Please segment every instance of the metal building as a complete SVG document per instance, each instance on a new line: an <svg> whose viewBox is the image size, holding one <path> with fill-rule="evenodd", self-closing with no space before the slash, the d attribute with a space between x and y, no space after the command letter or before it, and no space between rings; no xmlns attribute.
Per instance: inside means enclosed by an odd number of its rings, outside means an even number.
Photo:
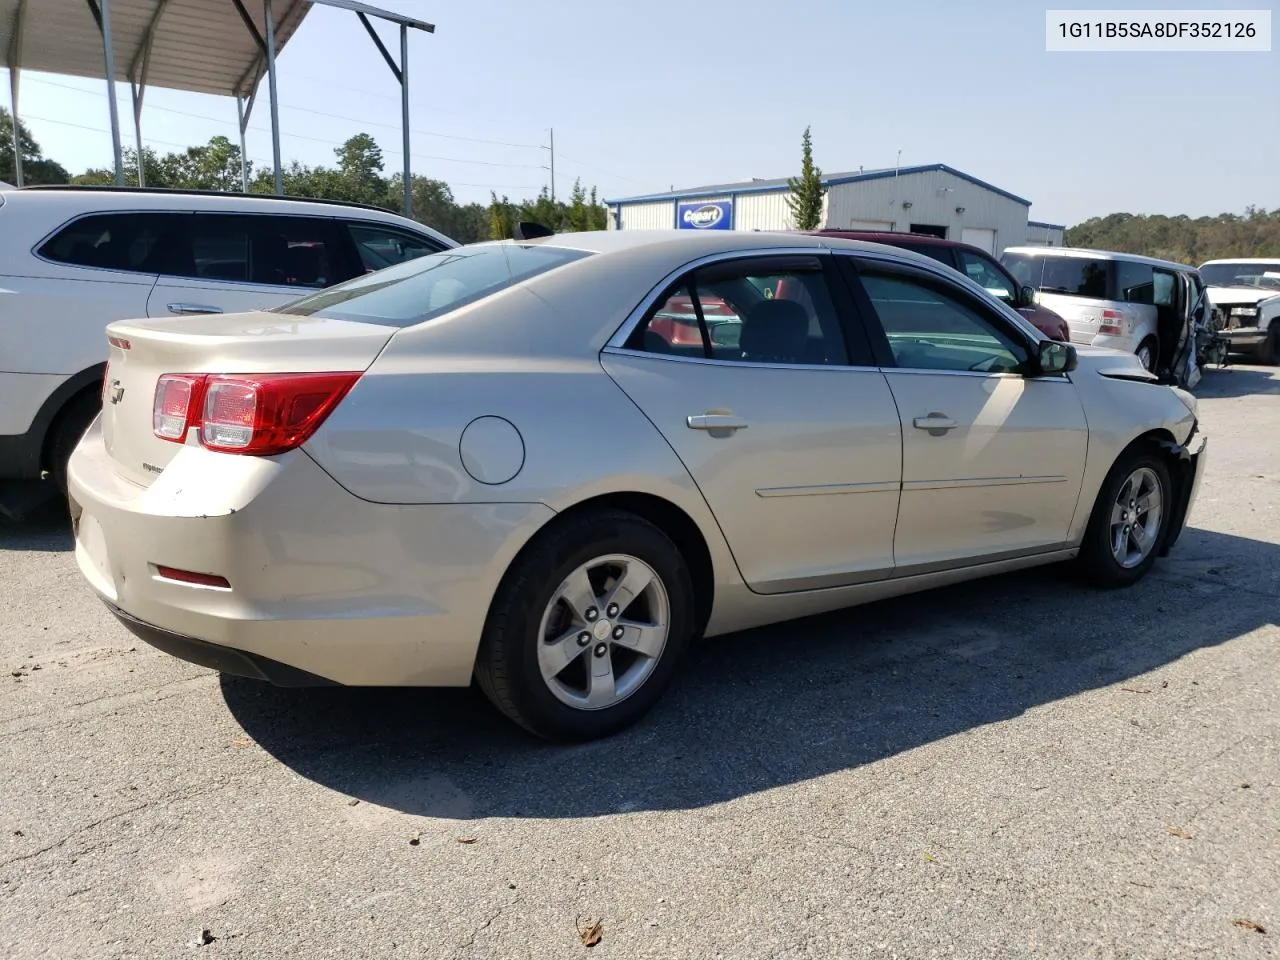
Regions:
<svg viewBox="0 0 1280 960"><path fill-rule="evenodd" d="M1029 222L1030 201L944 164L855 171L825 175L824 228L924 233L970 243L998 255L1006 247L1035 242L1062 245L1062 226ZM786 178L723 184L605 201L610 211L610 229L686 229L791 230Z"/></svg>
<svg viewBox="0 0 1280 960"><path fill-rule="evenodd" d="M1028 221L1028 228L1027 245L1042 246L1065 246L1065 233L1066 227L1063 225L1046 223L1038 221Z"/></svg>

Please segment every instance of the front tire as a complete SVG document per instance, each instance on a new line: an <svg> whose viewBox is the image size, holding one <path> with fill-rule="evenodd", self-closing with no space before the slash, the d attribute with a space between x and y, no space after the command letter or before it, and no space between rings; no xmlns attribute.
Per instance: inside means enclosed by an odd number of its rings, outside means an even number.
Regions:
<svg viewBox="0 0 1280 960"><path fill-rule="evenodd" d="M475 673L480 687L499 710L534 734L550 740L579 741L605 737L634 723L656 703L674 676L694 634L694 595L691 575L679 550L657 527L631 514L603 509L578 517L548 531L521 553L499 586L483 633Z"/></svg>
<svg viewBox="0 0 1280 960"><path fill-rule="evenodd" d="M1272 322L1269 328L1267 338L1258 348L1257 354L1260 362L1267 365L1280 365L1280 320Z"/></svg>
<svg viewBox="0 0 1280 960"><path fill-rule="evenodd" d="M1108 588L1129 586L1143 578L1154 564L1167 530L1173 506L1173 487L1168 467L1159 452L1148 446L1139 446L1128 451L1119 458L1107 476L1099 492L1077 560L1078 566L1085 578L1097 586Z"/></svg>

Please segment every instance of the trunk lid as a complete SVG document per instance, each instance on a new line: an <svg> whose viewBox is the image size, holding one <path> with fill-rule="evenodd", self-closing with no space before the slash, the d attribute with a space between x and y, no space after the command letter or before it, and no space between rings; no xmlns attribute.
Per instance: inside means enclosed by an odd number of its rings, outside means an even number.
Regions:
<svg viewBox="0 0 1280 960"><path fill-rule="evenodd" d="M148 487L181 449L181 444L156 437L152 417L156 383L162 374L248 374L365 371L396 331L395 327L312 316L306 317L261 312L232 315L205 315L155 320L117 321L106 328L110 355L105 378L101 426L105 445L119 476Z"/></svg>

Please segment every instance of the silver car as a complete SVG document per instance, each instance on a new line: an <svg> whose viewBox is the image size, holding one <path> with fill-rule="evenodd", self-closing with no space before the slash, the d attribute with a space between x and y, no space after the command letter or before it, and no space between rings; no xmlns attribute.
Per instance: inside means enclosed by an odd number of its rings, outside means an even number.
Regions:
<svg viewBox="0 0 1280 960"><path fill-rule="evenodd" d="M1158 382L1129 354L1050 341L975 283L929 259L893 247L804 235L601 232L466 246L389 268L263 313L111 323L104 408L69 463L78 566L131 631L168 653L224 671L286 684L467 685L475 678L500 710L536 734L558 739L596 738L631 724L660 697L693 640L1034 565L1070 560L1100 586L1133 584L1180 535L1205 467L1194 397ZM705 304L740 319L731 336L709 336ZM698 337L673 336L671 319L692 309Z"/></svg>

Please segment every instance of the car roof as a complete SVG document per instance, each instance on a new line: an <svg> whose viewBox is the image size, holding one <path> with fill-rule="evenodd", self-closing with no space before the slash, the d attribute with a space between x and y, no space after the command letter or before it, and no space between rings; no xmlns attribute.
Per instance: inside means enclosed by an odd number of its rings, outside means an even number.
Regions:
<svg viewBox="0 0 1280 960"><path fill-rule="evenodd" d="M1233 264L1255 264L1262 265L1280 263L1280 256L1266 258L1227 258L1208 260L1201 264L1201 266Z"/></svg>
<svg viewBox="0 0 1280 960"><path fill-rule="evenodd" d="M331 200L233 192L104 186L58 185L38 185L2 191L5 205L17 209L37 207L57 210L55 216L64 220L80 214L125 210L130 211L203 211L333 217L347 214L357 219L371 220L429 234L451 246L456 245L455 241L426 225L379 207Z"/></svg>
<svg viewBox="0 0 1280 960"><path fill-rule="evenodd" d="M1148 257L1136 254L1087 248L1065 247L1023 246L1006 248L1004 252L1027 256L1057 257L1081 259L1118 260L1138 263L1184 271L1194 271L1198 268L1188 264Z"/></svg>

